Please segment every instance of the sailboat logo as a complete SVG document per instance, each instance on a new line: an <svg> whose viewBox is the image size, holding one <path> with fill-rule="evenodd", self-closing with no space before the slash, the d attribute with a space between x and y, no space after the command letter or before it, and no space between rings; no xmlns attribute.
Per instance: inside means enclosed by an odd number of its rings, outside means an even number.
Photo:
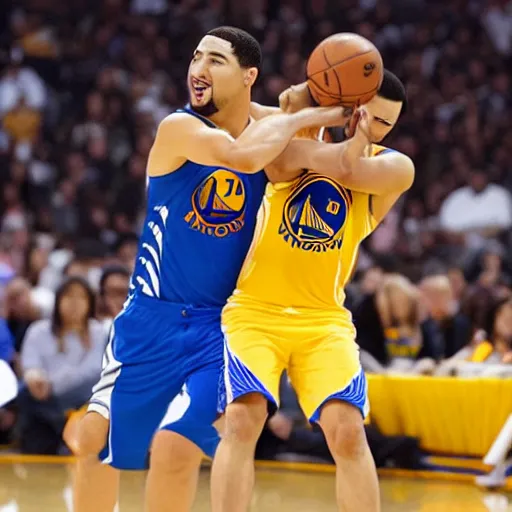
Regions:
<svg viewBox="0 0 512 512"><path fill-rule="evenodd" d="M345 223L350 202L350 194L338 184L327 178L315 175L307 175L292 192L285 205L283 216L283 225L288 233L298 242L304 243L323 244L329 243L341 237L343 228Z"/></svg>
<svg viewBox="0 0 512 512"><path fill-rule="evenodd" d="M195 229L217 236L224 236L229 233L239 231L243 225L244 216L246 205L246 193L243 181L238 175L231 171L220 169L206 177L195 190L192 196L192 210L184 219Z"/></svg>

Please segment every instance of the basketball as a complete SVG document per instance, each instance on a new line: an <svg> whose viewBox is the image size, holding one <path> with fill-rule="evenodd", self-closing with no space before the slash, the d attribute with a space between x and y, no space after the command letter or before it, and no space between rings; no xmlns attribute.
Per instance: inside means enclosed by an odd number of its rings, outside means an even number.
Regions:
<svg viewBox="0 0 512 512"><path fill-rule="evenodd" d="M363 37L352 33L340 33L331 36L322 41L311 54L307 64L307 72L308 84L311 94L316 102L322 106L330 106L334 105L353 106L364 104L373 98L381 85L383 77L383 63L380 53L372 43Z"/></svg>

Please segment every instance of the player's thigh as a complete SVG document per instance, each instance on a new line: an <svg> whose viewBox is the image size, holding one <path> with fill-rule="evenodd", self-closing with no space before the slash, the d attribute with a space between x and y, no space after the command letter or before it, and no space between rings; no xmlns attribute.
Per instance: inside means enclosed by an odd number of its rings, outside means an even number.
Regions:
<svg viewBox="0 0 512 512"><path fill-rule="evenodd" d="M89 404L89 411L93 411L101 415L110 422L107 443L99 455L102 462L109 464L118 469L137 470L147 469L151 441L170 402L179 392L183 385L185 372L177 354L168 349L168 344L171 340L167 339L149 325L150 319L146 319L146 324L137 323L148 327L147 333L136 331L133 325L123 326L115 332L106 350L104 366L100 380L93 390L93 395ZM169 326L168 332L174 336L180 335ZM155 352L156 357L148 357L150 350ZM133 333L127 331L130 326L134 329Z"/></svg>
<svg viewBox="0 0 512 512"><path fill-rule="evenodd" d="M176 433L190 441L198 447L207 455L212 457L219 442L219 436L214 424L218 417L218 404L220 381L222 373L222 365L218 364L193 372L187 379L181 391L170 404L160 424L160 429Z"/></svg>
<svg viewBox="0 0 512 512"><path fill-rule="evenodd" d="M225 337L224 372L224 387L220 402L222 411L226 405L254 392L260 394L277 407L279 402L279 388L280 378L287 361L287 355L282 347L271 334L256 327L227 328L223 323Z"/></svg>
<svg viewBox="0 0 512 512"><path fill-rule="evenodd" d="M289 376L297 394L302 409L310 421L317 422L323 405L331 400L339 400L350 404L358 409L364 417L368 408L366 379L361 367L359 357L359 350L351 332L347 331L326 330L324 337L316 338L309 343L299 344L297 349L292 355Z"/></svg>

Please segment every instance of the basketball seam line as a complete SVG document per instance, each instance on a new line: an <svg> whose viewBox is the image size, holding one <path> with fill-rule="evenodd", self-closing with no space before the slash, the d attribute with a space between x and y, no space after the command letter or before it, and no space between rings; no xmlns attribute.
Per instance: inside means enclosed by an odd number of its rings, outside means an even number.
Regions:
<svg viewBox="0 0 512 512"><path fill-rule="evenodd" d="M334 63L330 66L333 67L343 63L347 62L356 58L372 52L374 50L367 50L369 51L362 52L342 60ZM324 51L325 53L325 48Z"/></svg>
<svg viewBox="0 0 512 512"><path fill-rule="evenodd" d="M329 97L329 98L333 99L337 99L341 96L335 95L333 95L327 92L318 85L318 83L310 78L313 82L321 91L323 96ZM359 93L347 95L348 98L358 96L358 97L363 95L373 93L371 92L378 91L380 87L375 87L370 90Z"/></svg>
<svg viewBox="0 0 512 512"><path fill-rule="evenodd" d="M333 72L334 75L338 84L338 91L339 89L338 97L341 98L342 96L342 92L341 83L338 76L336 72ZM329 69L325 72L329 73L328 72L332 67L327 57L325 48L322 49L325 62L326 62L329 67Z"/></svg>
<svg viewBox="0 0 512 512"><path fill-rule="evenodd" d="M336 73L334 73L338 82L340 92L339 96L333 95L325 90L322 85L321 87L317 81L312 78L315 76L325 72L325 70L316 73L308 78L321 90L323 94L333 99L342 97L341 90L341 84L338 78ZM373 50L364 51L357 54L342 60L331 65L326 55L325 48L322 48L323 55L326 62L329 65L329 69L335 66L343 63L372 52ZM379 88L379 87L371 89L370 91L361 94L368 94ZM349 95L349 97L356 96L356 95Z"/></svg>

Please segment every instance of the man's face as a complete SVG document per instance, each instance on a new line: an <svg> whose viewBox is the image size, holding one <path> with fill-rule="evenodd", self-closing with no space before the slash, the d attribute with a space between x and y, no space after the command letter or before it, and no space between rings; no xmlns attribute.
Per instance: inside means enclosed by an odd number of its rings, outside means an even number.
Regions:
<svg viewBox="0 0 512 512"><path fill-rule="evenodd" d="M220 110L231 100L242 94L246 87L252 85L253 80L248 80L250 74L252 75L255 68L246 69L242 68L233 52L232 44L224 39L207 34L200 42L195 51L189 67L188 76L188 85L191 108L200 114L207 116L212 115Z"/></svg>
<svg viewBox="0 0 512 512"><path fill-rule="evenodd" d="M376 143L380 142L386 137L396 124L401 112L403 103L398 101L394 101L383 98L377 95L369 102L365 106L366 108L373 118L370 127L370 131L372 142Z"/></svg>
<svg viewBox="0 0 512 512"><path fill-rule="evenodd" d="M488 186L488 181L487 177L485 173L481 171L473 171L470 176L470 185L473 190L477 193L481 192Z"/></svg>

